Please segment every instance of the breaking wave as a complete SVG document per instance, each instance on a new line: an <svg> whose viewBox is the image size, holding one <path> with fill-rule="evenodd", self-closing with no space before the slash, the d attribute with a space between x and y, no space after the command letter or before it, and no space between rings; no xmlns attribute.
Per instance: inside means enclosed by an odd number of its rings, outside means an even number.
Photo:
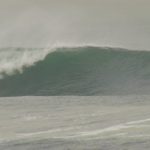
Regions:
<svg viewBox="0 0 150 150"><path fill-rule="evenodd" d="M15 96L38 95L47 95L45 96L54 95L115 95L138 94L149 94L150 88L150 51L131 51L124 49L115 48L95 47L61 47L63 48L41 49L37 49L9 48L0 50L0 96Z"/></svg>

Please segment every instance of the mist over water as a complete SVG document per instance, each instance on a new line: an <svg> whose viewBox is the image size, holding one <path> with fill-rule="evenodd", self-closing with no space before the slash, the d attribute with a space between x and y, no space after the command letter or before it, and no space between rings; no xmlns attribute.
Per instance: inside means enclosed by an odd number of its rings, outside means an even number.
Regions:
<svg viewBox="0 0 150 150"><path fill-rule="evenodd" d="M59 43L67 46L71 44L76 45L82 44L87 45L93 45L115 47L119 47L133 49L138 49L142 50L145 49L149 50L150 48L149 40L150 32L150 26L149 15L150 11L149 6L150 6L150 2L146 0L136 0L132 1L126 0L85 0L30 0L23 1L25 0L2 0L0 3L0 47L35 47L33 48L41 47L43 48Z"/></svg>

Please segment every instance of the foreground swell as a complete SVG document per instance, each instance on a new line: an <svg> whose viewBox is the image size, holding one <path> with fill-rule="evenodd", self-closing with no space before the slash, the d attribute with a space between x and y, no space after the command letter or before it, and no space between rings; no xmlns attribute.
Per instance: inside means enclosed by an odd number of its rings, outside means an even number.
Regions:
<svg viewBox="0 0 150 150"><path fill-rule="evenodd" d="M0 96L13 96L36 95L100 95L111 95L142 94L149 94L150 86L150 52L140 51L130 51L122 49L109 48L93 47L79 47L75 48L60 48L55 51L51 53L47 52L43 55L41 60L38 54L38 60L35 56L35 61L29 61L32 63L21 68L21 72L17 70L11 74L7 75L7 68L4 74L3 73L4 78L0 80ZM37 52L34 50L33 57Z"/></svg>

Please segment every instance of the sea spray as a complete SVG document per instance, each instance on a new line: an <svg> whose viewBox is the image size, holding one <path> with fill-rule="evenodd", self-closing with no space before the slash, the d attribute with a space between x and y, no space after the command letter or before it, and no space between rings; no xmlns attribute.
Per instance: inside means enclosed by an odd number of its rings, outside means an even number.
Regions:
<svg viewBox="0 0 150 150"><path fill-rule="evenodd" d="M54 48L38 49L32 49L12 48L6 48L4 49L0 49L0 79L4 78L5 75L12 75L16 73L16 72L23 73L23 69L34 65L36 64L36 62L44 60L47 55L51 52L54 51Z"/></svg>

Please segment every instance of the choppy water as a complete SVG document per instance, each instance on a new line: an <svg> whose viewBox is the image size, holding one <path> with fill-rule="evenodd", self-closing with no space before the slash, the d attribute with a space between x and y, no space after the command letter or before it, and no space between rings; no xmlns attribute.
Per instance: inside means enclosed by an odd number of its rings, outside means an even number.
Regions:
<svg viewBox="0 0 150 150"><path fill-rule="evenodd" d="M5 150L68 150L118 150L122 149L135 150L148 150L150 146L150 98L149 96L101 96L93 97L95 96L87 97L36 97L0 98L0 149Z"/></svg>

